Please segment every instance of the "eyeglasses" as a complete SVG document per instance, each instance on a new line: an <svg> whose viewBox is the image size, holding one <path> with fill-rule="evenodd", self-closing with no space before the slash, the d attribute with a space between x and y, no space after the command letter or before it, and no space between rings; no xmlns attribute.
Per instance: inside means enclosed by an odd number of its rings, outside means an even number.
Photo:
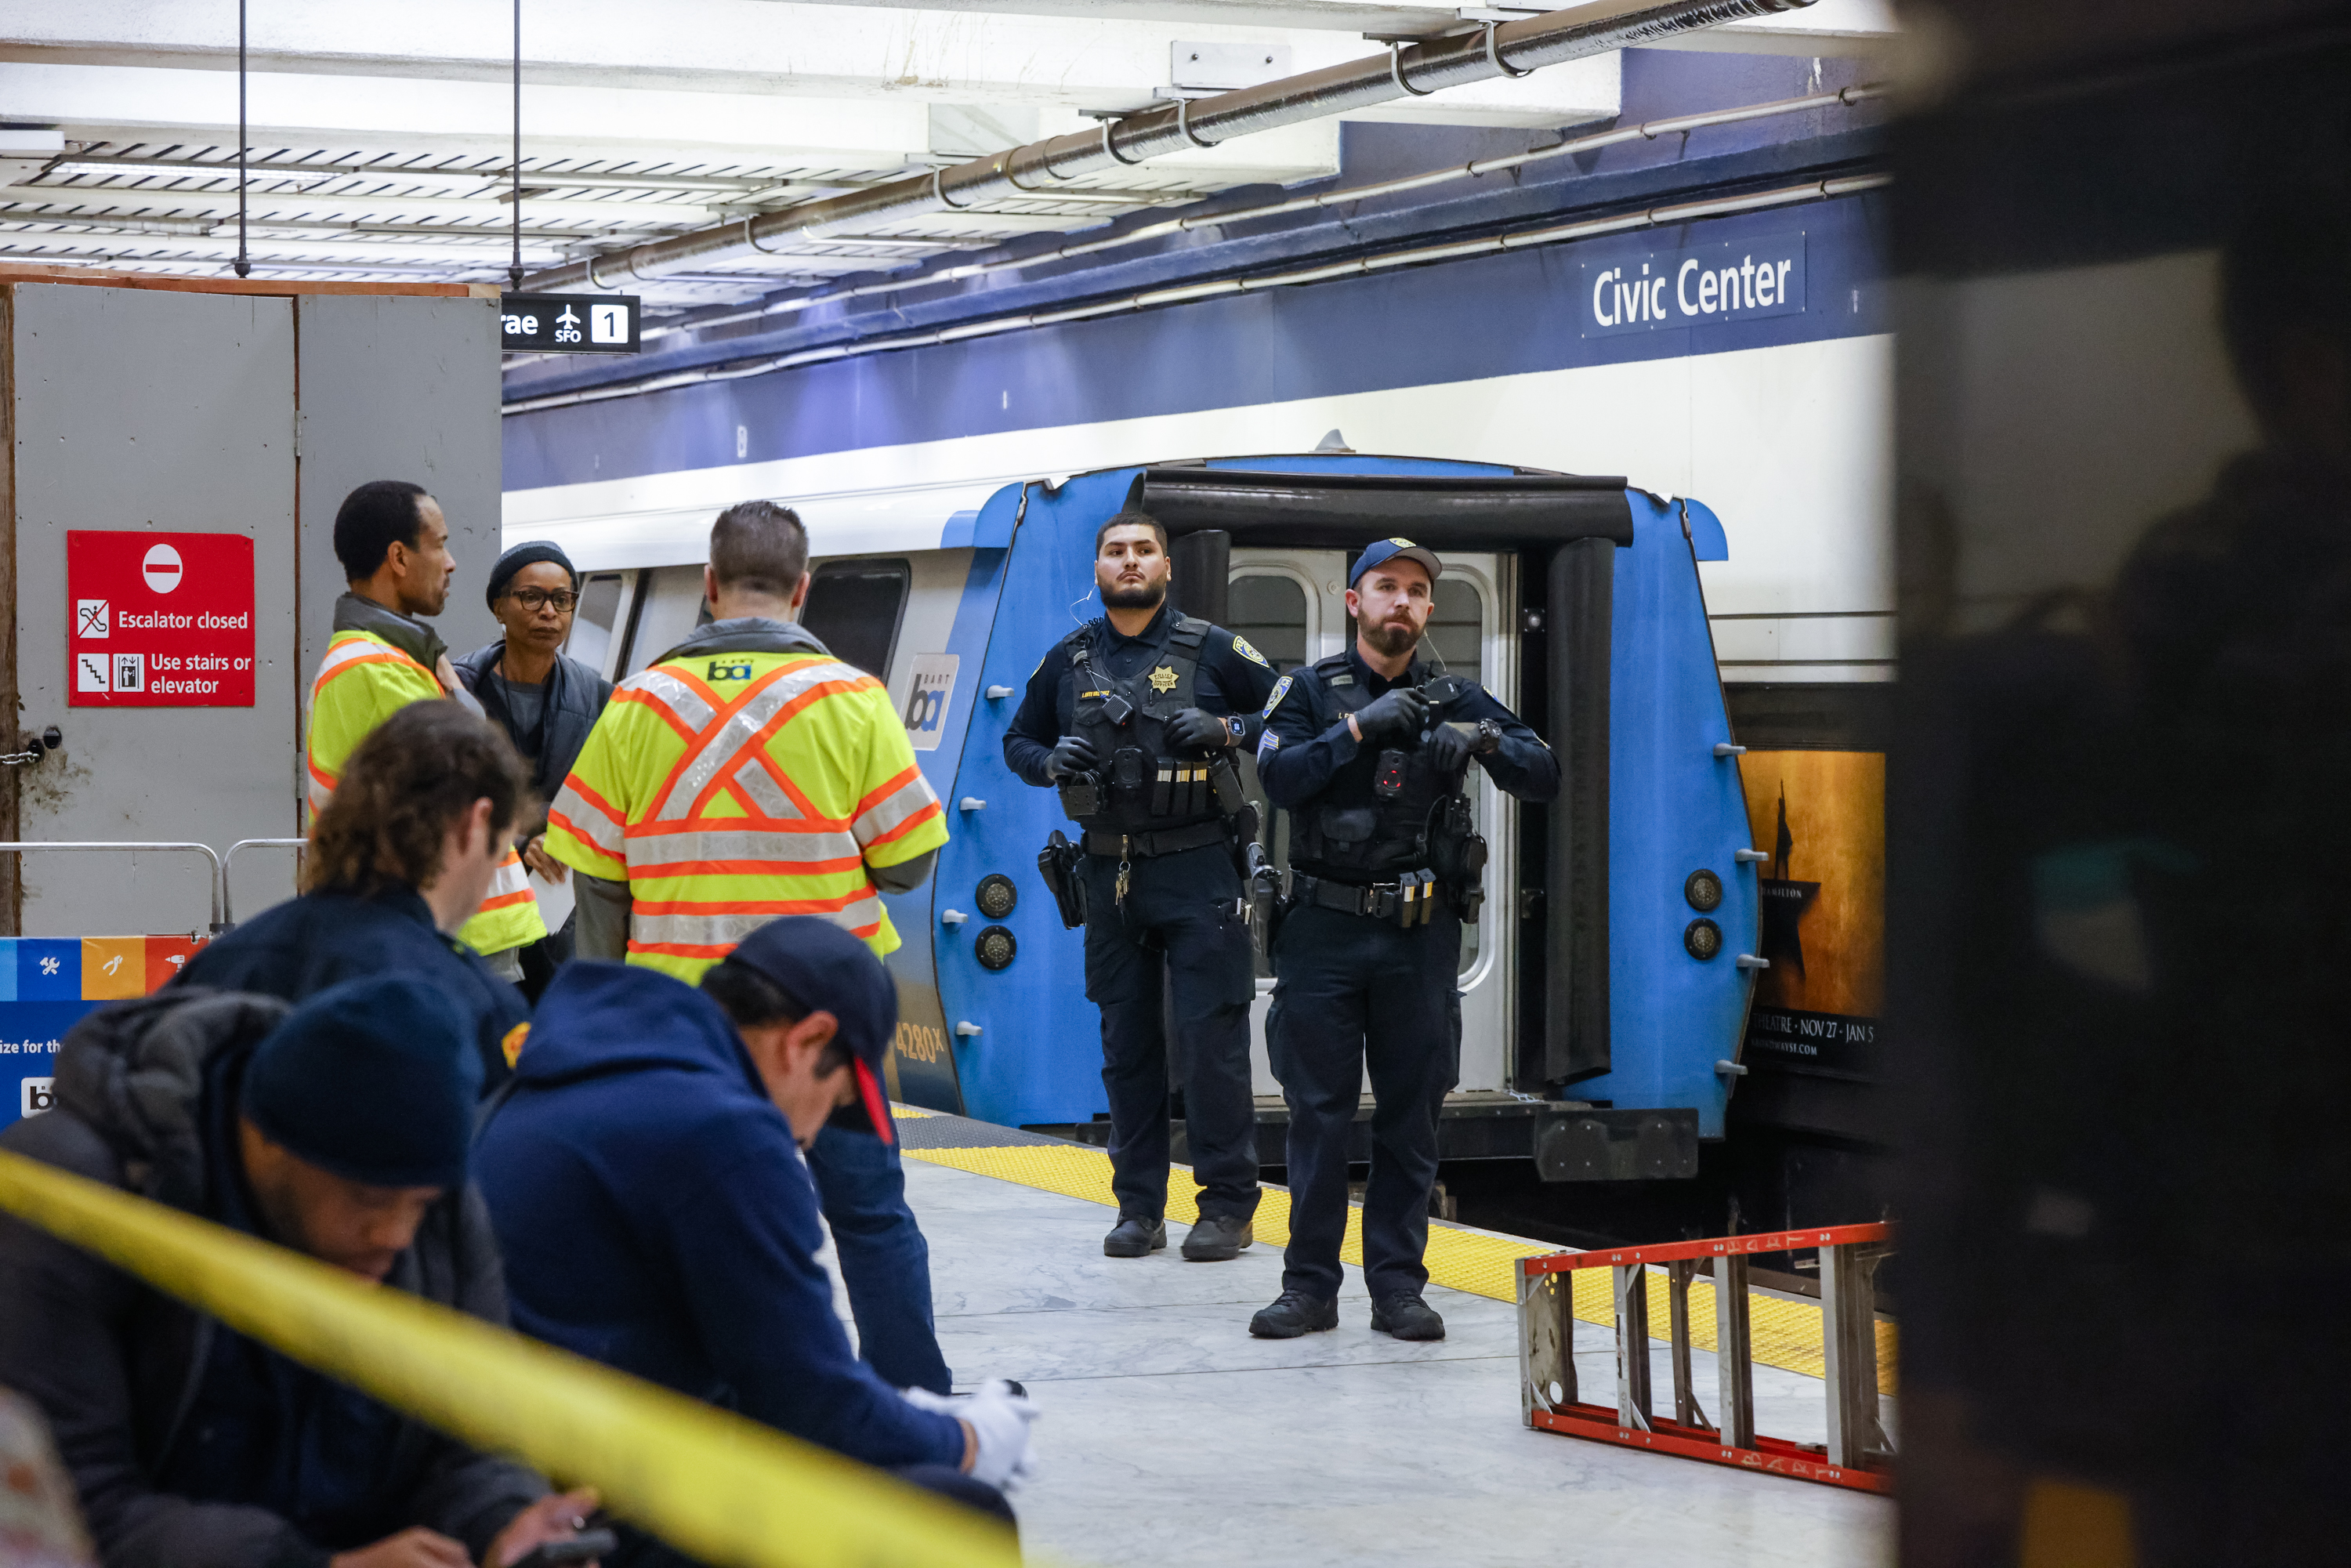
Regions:
<svg viewBox="0 0 2351 1568"><path fill-rule="evenodd" d="M578 601L578 595L569 591L552 591L532 588L513 591L510 596L526 611L534 613L546 607L551 606L559 613L570 613Z"/></svg>

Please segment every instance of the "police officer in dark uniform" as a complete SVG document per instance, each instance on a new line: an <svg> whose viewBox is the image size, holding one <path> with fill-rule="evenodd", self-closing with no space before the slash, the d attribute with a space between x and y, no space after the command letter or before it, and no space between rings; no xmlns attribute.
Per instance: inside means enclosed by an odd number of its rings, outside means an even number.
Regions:
<svg viewBox="0 0 2351 1568"><path fill-rule="evenodd" d="M1354 647L1280 679L1268 703L1257 758L1267 798L1290 812L1292 883L1272 954L1277 983L1268 1028L1271 1062L1291 1112L1286 1147L1292 1213L1281 1296L1251 1319L1253 1335L1282 1339L1335 1327L1348 1196L1348 1137L1366 1067L1374 1096L1374 1150L1361 1228L1374 1328L1410 1341L1444 1338L1443 1319L1424 1301L1426 1209L1437 1167L1437 1116L1458 1075L1460 925L1481 900L1485 842L1475 835L1464 783L1472 758L1520 800L1548 802L1558 792L1559 765L1545 744L1473 680L1435 673L1416 655L1442 566L1433 552L1399 538L1376 542L1357 559L1346 601L1359 629Z"/></svg>
<svg viewBox="0 0 2351 1568"><path fill-rule="evenodd" d="M1170 1155L1168 1040L1163 1019L1163 967L1184 1062L1184 1106L1200 1213L1181 1250L1190 1260L1229 1260L1250 1243L1259 1192L1248 1018L1255 988L1251 944L1236 847L1254 840L1253 816L1241 793L1234 747L1254 744L1275 673L1244 639L1200 620L1172 615L1165 601L1171 575L1164 528L1147 513L1123 511L1097 532L1095 574L1105 614L1068 635L1040 664L1003 742L1007 764L1029 784L1055 787L1082 835L1061 857L1064 918L1083 918L1087 995L1101 1009L1117 1224L1102 1243L1109 1257L1142 1257L1166 1245L1164 1219Z"/></svg>

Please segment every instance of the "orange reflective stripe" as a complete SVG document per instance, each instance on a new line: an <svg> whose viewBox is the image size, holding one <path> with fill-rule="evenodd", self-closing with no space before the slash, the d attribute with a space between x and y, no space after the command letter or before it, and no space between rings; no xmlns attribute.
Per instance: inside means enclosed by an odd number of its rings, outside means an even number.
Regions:
<svg viewBox="0 0 2351 1568"><path fill-rule="evenodd" d="M722 958L730 954L737 944L705 944L643 943L632 938L626 946L630 953L649 953L692 958Z"/></svg>
<svg viewBox="0 0 2351 1568"><path fill-rule="evenodd" d="M911 766L899 774L881 784L858 801L852 810L852 817L862 816L882 801L921 777L919 766Z"/></svg>
<svg viewBox="0 0 2351 1568"><path fill-rule="evenodd" d="M520 891L486 898L476 908L475 915L492 912L532 901L536 896L533 891L526 887Z"/></svg>
<svg viewBox="0 0 2351 1568"><path fill-rule="evenodd" d="M438 685L437 676L420 664L396 649L386 648L381 652L353 655L323 664L313 692L323 692L328 685L349 670L371 664L387 664L406 665L434 679Z"/></svg>
<svg viewBox="0 0 2351 1568"><path fill-rule="evenodd" d="M641 689L624 685L616 690L610 700L616 703L633 703L646 707L673 727L690 745L695 737L696 732L658 697Z"/></svg>
<svg viewBox="0 0 2351 1568"><path fill-rule="evenodd" d="M634 839L712 831L752 831L779 834L842 834L851 825L845 821L743 817L639 822L624 829L625 837Z"/></svg>
<svg viewBox="0 0 2351 1568"><path fill-rule="evenodd" d="M717 900L633 901L631 917L808 914L833 914L872 897L871 888L831 898L761 900Z"/></svg>
<svg viewBox="0 0 2351 1568"><path fill-rule="evenodd" d="M630 867L632 882L699 875L815 875L841 874L862 868L862 856L853 854L823 861L799 861L770 859L685 860L662 862L637 862ZM734 907L723 900L711 906L716 908ZM633 906L640 910L648 907L641 902Z"/></svg>
<svg viewBox="0 0 2351 1568"><path fill-rule="evenodd" d="M865 842L865 848L871 850L889 843L931 821L943 818L943 805L935 800L925 807L890 830Z"/></svg>
<svg viewBox="0 0 2351 1568"><path fill-rule="evenodd" d="M564 788L574 793L585 803L611 821L613 824L626 831L627 825L624 814L613 806L582 780L575 773L567 778Z"/></svg>

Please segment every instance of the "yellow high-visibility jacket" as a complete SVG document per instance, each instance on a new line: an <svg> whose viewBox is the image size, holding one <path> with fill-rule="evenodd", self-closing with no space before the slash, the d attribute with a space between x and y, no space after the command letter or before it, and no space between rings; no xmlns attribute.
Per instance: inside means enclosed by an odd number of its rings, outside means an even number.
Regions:
<svg viewBox="0 0 2351 1568"><path fill-rule="evenodd" d="M866 868L896 865L944 846L948 836L940 802L915 764L905 729L880 682L816 647L781 652L679 652L619 685L551 809L546 846L551 856L590 876L628 883L632 901L628 960L694 982L754 929L780 915L817 914L857 934L880 956L901 945Z"/></svg>
<svg viewBox="0 0 2351 1568"><path fill-rule="evenodd" d="M447 698L434 674L387 641L362 630L343 630L333 634L313 686L308 750L308 798L314 818L332 794L350 756L371 731L393 713L415 701ZM483 904L458 932L459 938L485 955L518 947L546 936L547 930L518 855L508 846Z"/></svg>

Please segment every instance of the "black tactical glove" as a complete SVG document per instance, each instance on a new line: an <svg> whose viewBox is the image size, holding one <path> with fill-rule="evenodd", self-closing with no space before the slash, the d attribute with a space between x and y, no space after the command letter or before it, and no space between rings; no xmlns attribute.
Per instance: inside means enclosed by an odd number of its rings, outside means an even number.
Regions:
<svg viewBox="0 0 2351 1568"><path fill-rule="evenodd" d="M1418 734L1426 724L1430 708L1416 688L1398 686L1355 713L1355 727L1364 744L1398 739Z"/></svg>
<svg viewBox="0 0 2351 1568"><path fill-rule="evenodd" d="M1449 774L1459 771L1466 767L1472 751L1472 736L1448 723L1439 722L1434 726L1424 739L1422 745L1423 753L1440 773Z"/></svg>
<svg viewBox="0 0 2351 1568"><path fill-rule="evenodd" d="M1178 711L1166 721L1165 727L1166 737L1178 747L1209 750L1224 748L1233 745L1233 737L1226 720L1197 707L1189 707Z"/></svg>
<svg viewBox="0 0 2351 1568"><path fill-rule="evenodd" d="M1093 748L1082 736L1066 735L1061 737L1051 753L1047 765L1048 779L1057 781L1073 773L1091 771L1099 766L1099 759Z"/></svg>

